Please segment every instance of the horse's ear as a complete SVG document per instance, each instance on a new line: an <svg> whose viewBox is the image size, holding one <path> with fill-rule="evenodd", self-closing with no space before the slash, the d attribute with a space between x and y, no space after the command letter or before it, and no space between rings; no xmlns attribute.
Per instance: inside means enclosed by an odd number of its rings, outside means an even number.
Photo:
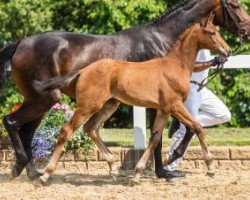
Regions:
<svg viewBox="0 0 250 200"><path fill-rule="evenodd" d="M208 18L203 18L200 23L202 27L206 27L209 22L213 22L214 21L215 13L213 12L211 12Z"/></svg>

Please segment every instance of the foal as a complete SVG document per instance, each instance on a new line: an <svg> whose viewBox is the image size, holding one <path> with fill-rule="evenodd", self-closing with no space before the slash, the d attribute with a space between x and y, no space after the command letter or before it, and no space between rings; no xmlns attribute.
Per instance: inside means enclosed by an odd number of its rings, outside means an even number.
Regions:
<svg viewBox="0 0 250 200"><path fill-rule="evenodd" d="M125 104L133 105L157 109L157 116L153 128L153 133L148 146L142 157L136 166L134 181L138 182L142 171L145 167L147 161L160 139L164 127L169 116L172 115L185 124L197 134L205 157L205 161L208 167L208 173L214 174L213 161L212 156L205 142L204 133L203 129L199 122L192 117L186 109L183 103L187 97L190 86L190 78L193 71L197 53L201 49L206 48L228 56L230 52L230 48L222 38L214 25L212 24L213 16L211 15L208 20L192 26L185 31L165 58L151 60L146 62L137 63L104 59L90 65L90 66L75 73L67 75L67 78L63 77L49 81L46 85L45 89L51 88L55 85L65 86L65 83L69 83L73 80L77 81L75 90L76 96L77 107L71 120L63 126L57 143L51 159L45 171L44 175L40 177L41 181L45 183L55 169L62 153L64 144L83 123L106 104L114 98ZM114 170L112 155L99 136L97 132L99 125L94 129L89 127L86 122L84 129L93 140L107 160L110 166L111 171ZM44 87L44 82L37 82L35 87L39 88L39 84ZM74 79L78 76L78 80Z"/></svg>

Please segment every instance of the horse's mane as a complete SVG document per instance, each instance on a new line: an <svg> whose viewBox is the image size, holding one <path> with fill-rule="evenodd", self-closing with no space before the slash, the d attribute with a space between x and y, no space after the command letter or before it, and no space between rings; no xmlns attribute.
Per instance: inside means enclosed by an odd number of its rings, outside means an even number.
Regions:
<svg viewBox="0 0 250 200"><path fill-rule="evenodd" d="M149 25L152 25L162 21L163 19L167 18L172 15L176 13L179 9L181 9L185 6L189 5L189 3L201 1L199 0L183 0L181 1L180 1L172 5L166 9L164 13L163 13L157 18L150 22Z"/></svg>

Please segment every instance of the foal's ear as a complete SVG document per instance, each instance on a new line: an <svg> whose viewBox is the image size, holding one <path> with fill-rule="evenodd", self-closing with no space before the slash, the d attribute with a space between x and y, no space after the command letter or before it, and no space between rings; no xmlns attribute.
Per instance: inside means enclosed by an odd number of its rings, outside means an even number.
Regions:
<svg viewBox="0 0 250 200"><path fill-rule="evenodd" d="M200 23L203 28L205 28L210 21L212 23L214 21L215 13L213 12L211 12L208 18L203 18Z"/></svg>

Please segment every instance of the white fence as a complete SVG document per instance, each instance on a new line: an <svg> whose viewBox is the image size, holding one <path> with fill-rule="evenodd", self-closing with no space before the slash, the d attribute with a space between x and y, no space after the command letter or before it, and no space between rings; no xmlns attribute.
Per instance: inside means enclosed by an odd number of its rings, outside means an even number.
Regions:
<svg viewBox="0 0 250 200"><path fill-rule="evenodd" d="M133 112L134 122L133 120L134 126L134 148L139 149L145 149L147 144L146 133L146 109L144 108L139 107L135 107L133 108ZM224 65L225 69L248 68L250 68L250 55L239 55L237 56L231 56L228 60L228 62ZM209 54L205 56L211 59L211 56Z"/></svg>

